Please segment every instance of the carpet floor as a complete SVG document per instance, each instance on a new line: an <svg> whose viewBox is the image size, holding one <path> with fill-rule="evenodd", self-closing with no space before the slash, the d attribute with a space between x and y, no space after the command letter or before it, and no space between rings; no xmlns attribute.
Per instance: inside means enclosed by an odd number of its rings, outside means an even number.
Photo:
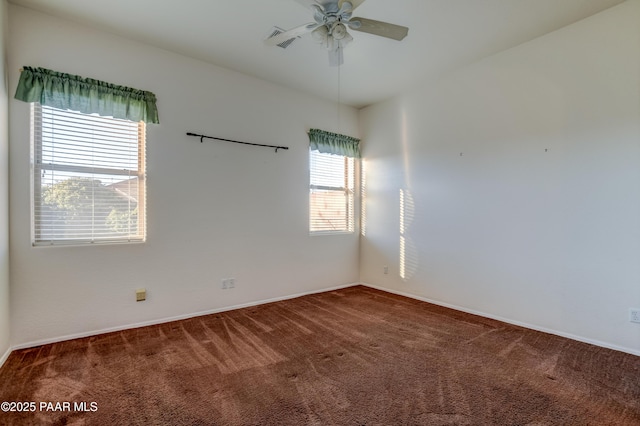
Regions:
<svg viewBox="0 0 640 426"><path fill-rule="evenodd" d="M0 412L0 424L155 425L594 425L640 425L640 357L573 341L356 285L350 288L216 314L14 351L0 370L0 401L15 402L10 408L28 410Z"/></svg>

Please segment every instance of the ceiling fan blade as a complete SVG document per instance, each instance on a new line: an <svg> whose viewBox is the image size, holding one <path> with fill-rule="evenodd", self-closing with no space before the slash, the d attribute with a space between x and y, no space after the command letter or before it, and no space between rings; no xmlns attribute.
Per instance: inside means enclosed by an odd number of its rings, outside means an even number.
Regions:
<svg viewBox="0 0 640 426"><path fill-rule="evenodd" d="M312 23L308 23L303 25L268 38L264 40L264 43L269 46L274 46L294 38L299 37L306 34L311 32L320 25L314 22Z"/></svg>
<svg viewBox="0 0 640 426"><path fill-rule="evenodd" d="M338 8L342 8L342 6L345 1L349 1L352 5L352 10L354 10L360 6L365 0L339 0L338 6L340 7Z"/></svg>
<svg viewBox="0 0 640 426"><path fill-rule="evenodd" d="M374 20L356 17L351 19L348 24L350 29L358 31L372 34L400 41L406 37L409 29L406 27L388 23ZM359 21L360 25L357 25Z"/></svg>
<svg viewBox="0 0 640 426"><path fill-rule="evenodd" d="M341 46L337 46L336 48L328 51L329 59L329 65L333 67L336 67L342 65L344 61L343 58L343 49Z"/></svg>

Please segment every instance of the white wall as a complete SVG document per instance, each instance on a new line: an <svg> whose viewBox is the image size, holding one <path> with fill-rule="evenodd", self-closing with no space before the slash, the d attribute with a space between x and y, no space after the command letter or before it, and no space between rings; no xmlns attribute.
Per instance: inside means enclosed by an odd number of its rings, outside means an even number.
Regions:
<svg viewBox="0 0 640 426"><path fill-rule="evenodd" d="M8 127L8 100L6 80L5 48L7 21L7 8L5 0L0 0L0 366L8 355L10 347L10 323L9 298L9 198Z"/></svg>
<svg viewBox="0 0 640 426"><path fill-rule="evenodd" d="M305 132L312 127L358 136L356 110L344 108L340 129L336 129L335 104L214 66L15 6L9 5L10 35L9 42L10 90L15 90L21 66L39 66L151 91L157 94L161 125L148 125L148 243L136 245L36 248L30 246L29 198L29 105L11 99L11 219L12 341L14 346L200 312L358 282L358 235L323 237L308 236L308 138ZM289 146L290 150L282 151L209 141L201 145L198 139L185 136L188 131L239 140ZM148 301L136 304L134 290L139 287L147 287ZM220 290L220 279L236 277L235 290Z"/></svg>
<svg viewBox="0 0 640 426"><path fill-rule="evenodd" d="M361 278L363 282L506 320L640 354L640 325L628 322L628 308L640 308L640 24L640 1L633 0L560 30L458 70L435 82L427 82L402 96L362 111L360 116L366 166L366 234L361 243ZM400 277L400 190L405 191L404 279ZM389 265L389 275L383 273L383 265Z"/></svg>

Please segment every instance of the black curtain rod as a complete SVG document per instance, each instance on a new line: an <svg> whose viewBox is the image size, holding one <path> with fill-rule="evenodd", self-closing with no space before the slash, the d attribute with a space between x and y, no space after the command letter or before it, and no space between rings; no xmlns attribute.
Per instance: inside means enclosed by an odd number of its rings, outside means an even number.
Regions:
<svg viewBox="0 0 640 426"><path fill-rule="evenodd" d="M203 135L187 132L187 136L199 137L202 144L204 138L213 139L222 141L235 143L249 145L254 146L274 148L276 153L281 149L287 150L290 148L283 146L268 145L262 144L252 143L233 140Z"/></svg>

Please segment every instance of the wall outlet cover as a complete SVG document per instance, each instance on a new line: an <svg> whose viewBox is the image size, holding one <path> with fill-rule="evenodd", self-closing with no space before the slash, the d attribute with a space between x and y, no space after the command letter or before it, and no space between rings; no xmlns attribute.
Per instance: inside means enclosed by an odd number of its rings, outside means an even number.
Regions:
<svg viewBox="0 0 640 426"><path fill-rule="evenodd" d="M136 292L136 300L137 302L146 300L146 289L137 289Z"/></svg>

